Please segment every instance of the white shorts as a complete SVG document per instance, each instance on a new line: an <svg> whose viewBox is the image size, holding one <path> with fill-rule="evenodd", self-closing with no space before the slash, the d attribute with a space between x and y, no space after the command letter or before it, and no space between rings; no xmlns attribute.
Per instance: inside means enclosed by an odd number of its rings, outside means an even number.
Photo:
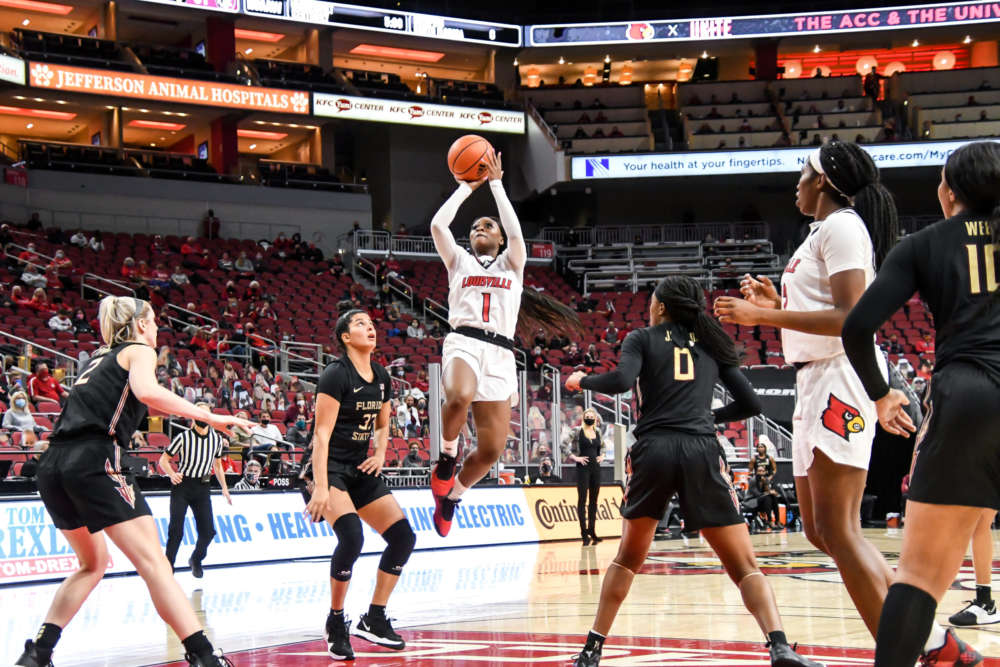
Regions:
<svg viewBox="0 0 1000 667"><path fill-rule="evenodd" d="M794 476L801 477L806 475L813 462L815 449L819 449L835 463L868 470L873 440L876 432L877 414L874 403L869 398L845 354L810 363L797 371L796 378L797 397L793 418L792 459ZM879 352L877 356L884 377L887 373L884 358Z"/></svg>
<svg viewBox="0 0 1000 667"><path fill-rule="evenodd" d="M487 401L508 401L518 388L516 363L513 352L502 347L452 332L446 336L442 351L442 373L446 372L449 363L455 359L462 359L472 369L476 376L477 386L474 402Z"/></svg>

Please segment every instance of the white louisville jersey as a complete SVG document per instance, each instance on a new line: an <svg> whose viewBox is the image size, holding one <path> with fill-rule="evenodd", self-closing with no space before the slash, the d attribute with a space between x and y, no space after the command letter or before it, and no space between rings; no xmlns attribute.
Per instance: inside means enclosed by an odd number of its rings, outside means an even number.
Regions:
<svg viewBox="0 0 1000 667"><path fill-rule="evenodd" d="M811 223L809 236L792 255L782 277L781 284L782 309L800 312L826 310L835 308L829 277L844 270L858 269L865 270L865 288L873 282L875 274L873 245L864 222L853 209L842 209L833 213L824 220ZM840 337L810 334L782 328L782 349L786 360L790 363L809 362L833 357L845 351Z"/></svg>
<svg viewBox="0 0 1000 667"><path fill-rule="evenodd" d="M465 249L457 249L454 266L449 272L449 323L452 328L468 326L499 334L508 338L514 338L523 287L523 275L510 265L508 253L504 252L485 267Z"/></svg>

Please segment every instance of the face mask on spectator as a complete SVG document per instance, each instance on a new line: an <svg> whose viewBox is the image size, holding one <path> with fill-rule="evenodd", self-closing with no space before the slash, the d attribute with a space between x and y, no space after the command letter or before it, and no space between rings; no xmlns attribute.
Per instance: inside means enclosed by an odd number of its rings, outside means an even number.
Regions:
<svg viewBox="0 0 1000 667"><path fill-rule="evenodd" d="M270 424L270 418L268 417L262 417L260 420L261 424L266 425Z"/></svg>
<svg viewBox="0 0 1000 667"><path fill-rule="evenodd" d="M300 419L295 422L295 424L296 428L300 430L304 430L306 426L306 422L304 420Z"/></svg>
<svg viewBox="0 0 1000 667"><path fill-rule="evenodd" d="M585 417L583 421L587 426L595 424L596 420L592 417Z"/></svg>
<svg viewBox="0 0 1000 667"><path fill-rule="evenodd" d="M14 400L14 404L17 408L22 409L26 406L26 401L23 399L19 399Z"/></svg>
<svg viewBox="0 0 1000 667"><path fill-rule="evenodd" d="M39 369L37 372L37 376L40 378L44 379L44 378L48 377L49 373L48 369Z"/></svg>
<svg viewBox="0 0 1000 667"><path fill-rule="evenodd" d="M306 405L305 404L304 400L299 400L297 402L297 406L300 408L302 408Z"/></svg>

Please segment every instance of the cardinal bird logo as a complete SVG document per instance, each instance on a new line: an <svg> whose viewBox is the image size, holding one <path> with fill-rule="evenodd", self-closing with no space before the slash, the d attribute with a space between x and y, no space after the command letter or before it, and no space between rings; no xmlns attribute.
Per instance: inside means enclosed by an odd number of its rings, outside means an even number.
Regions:
<svg viewBox="0 0 1000 667"><path fill-rule="evenodd" d="M637 41L652 39L655 33L654 28L648 23L633 23L628 25L626 36L628 40L639 40Z"/></svg>
<svg viewBox="0 0 1000 667"><path fill-rule="evenodd" d="M825 428L848 441L851 433L860 433L865 427L864 420L857 409L847 404L831 393L828 400L828 405L822 415L822 423Z"/></svg>

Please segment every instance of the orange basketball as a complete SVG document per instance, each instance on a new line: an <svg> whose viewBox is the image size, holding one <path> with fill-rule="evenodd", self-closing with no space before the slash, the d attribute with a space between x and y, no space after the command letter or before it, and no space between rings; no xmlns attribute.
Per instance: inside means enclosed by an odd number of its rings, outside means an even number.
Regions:
<svg viewBox="0 0 1000 667"><path fill-rule="evenodd" d="M486 174L486 166L483 159L494 149L490 143L482 137L477 135L465 135L456 140L451 146L448 152L447 161L449 169L457 178L467 181L476 181L482 179Z"/></svg>

